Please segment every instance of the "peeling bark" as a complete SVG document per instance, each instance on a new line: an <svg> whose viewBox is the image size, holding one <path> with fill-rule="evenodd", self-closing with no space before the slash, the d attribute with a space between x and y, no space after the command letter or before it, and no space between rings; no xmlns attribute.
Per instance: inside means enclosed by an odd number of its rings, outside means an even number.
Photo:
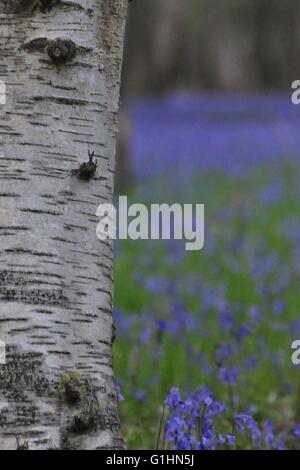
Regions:
<svg viewBox="0 0 300 470"><path fill-rule="evenodd" d="M7 364L0 366L0 450L99 449L121 448L123 444L120 433L116 390L112 362L112 336L113 251L111 242L99 242L96 237L96 208L102 202L112 202L118 105L124 31L127 0L84 0L78 1L40 0L0 0L0 80L6 84L6 105L0 105L0 339L6 343ZM75 173L89 165L95 165L87 178L78 178ZM70 387L81 391L76 400L70 400Z"/></svg>

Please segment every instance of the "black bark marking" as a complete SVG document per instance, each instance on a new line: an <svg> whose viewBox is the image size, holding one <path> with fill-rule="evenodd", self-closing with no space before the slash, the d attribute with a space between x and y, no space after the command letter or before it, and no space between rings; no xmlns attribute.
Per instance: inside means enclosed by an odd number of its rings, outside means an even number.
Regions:
<svg viewBox="0 0 300 470"><path fill-rule="evenodd" d="M53 394L53 386L45 376L42 369L43 361L43 356L41 353L31 352L23 352L17 351L16 347L8 345L7 348L7 364L0 368L0 393L6 398L18 402L26 401L32 391L38 396L44 396ZM33 411L30 415L30 421L36 421ZM27 419L24 413L24 420Z"/></svg>
<svg viewBox="0 0 300 470"><path fill-rule="evenodd" d="M72 106L76 105L81 106L85 106L89 103L85 100L76 99L72 98L72 99L64 97L43 96L36 96L32 98L34 99L33 100L37 102L43 101L47 101L63 105L67 105Z"/></svg>
<svg viewBox="0 0 300 470"><path fill-rule="evenodd" d="M58 37L58 38L52 40L44 37L40 37L28 41L21 46L20 49L30 52L41 52L39 53L47 52L48 56L50 57L51 61L58 65L66 63L72 61L77 54L85 54L92 51L92 48L83 47L74 43L71 39Z"/></svg>
<svg viewBox="0 0 300 470"><path fill-rule="evenodd" d="M67 299L65 298L61 289L56 290L36 289L25 290L21 289L9 288L0 286L0 301L11 302L21 302L32 305L56 305L65 306Z"/></svg>
<svg viewBox="0 0 300 470"><path fill-rule="evenodd" d="M63 293L63 290L55 285L43 282L43 281L28 278L29 272L26 276L26 274L7 271L0 271L0 301L11 302L21 302L33 305L66 305L67 300ZM34 284L41 285L39 284L50 285L50 288L44 288L31 287Z"/></svg>
<svg viewBox="0 0 300 470"><path fill-rule="evenodd" d="M37 38L25 43L22 47L22 49L30 51L34 51L43 52L45 49L49 44L49 40L46 38Z"/></svg>
<svg viewBox="0 0 300 470"><path fill-rule="evenodd" d="M53 7L61 3L61 0L0 0L0 13L12 14L31 14L35 11L38 10L43 13L46 13L51 11Z"/></svg>
<svg viewBox="0 0 300 470"><path fill-rule="evenodd" d="M46 12L50 12L54 6L59 5L57 4L61 3L61 0L35 0L36 4L37 2L37 7L39 7L41 12L46 13Z"/></svg>

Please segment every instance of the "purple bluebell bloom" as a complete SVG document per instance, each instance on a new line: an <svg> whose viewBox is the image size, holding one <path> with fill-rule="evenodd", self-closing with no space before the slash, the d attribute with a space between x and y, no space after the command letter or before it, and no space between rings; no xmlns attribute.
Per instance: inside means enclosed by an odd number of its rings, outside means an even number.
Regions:
<svg viewBox="0 0 300 470"><path fill-rule="evenodd" d="M239 373L239 369L236 367L231 367L225 368L227 367L221 367L219 373L219 377L223 383L233 386L236 385L237 379Z"/></svg>

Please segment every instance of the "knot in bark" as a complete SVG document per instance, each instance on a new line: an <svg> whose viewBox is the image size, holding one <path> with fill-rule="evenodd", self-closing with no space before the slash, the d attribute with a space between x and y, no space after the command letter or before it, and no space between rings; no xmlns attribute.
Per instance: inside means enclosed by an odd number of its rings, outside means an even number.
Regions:
<svg viewBox="0 0 300 470"><path fill-rule="evenodd" d="M89 158L89 162L83 162L78 169L74 170L73 171L72 173L78 177L81 180L89 181L95 174L97 169L97 161L93 160L94 156L94 152L89 151L88 154Z"/></svg>
<svg viewBox="0 0 300 470"><path fill-rule="evenodd" d="M49 43L47 50L49 56L53 62L58 64L65 63L72 60L76 55L76 45L72 40L66 39L57 38Z"/></svg>
<svg viewBox="0 0 300 470"><path fill-rule="evenodd" d="M83 386L78 379L71 379L70 381L65 384L65 394L66 398L69 403L75 403L80 401L82 397L83 393Z"/></svg>

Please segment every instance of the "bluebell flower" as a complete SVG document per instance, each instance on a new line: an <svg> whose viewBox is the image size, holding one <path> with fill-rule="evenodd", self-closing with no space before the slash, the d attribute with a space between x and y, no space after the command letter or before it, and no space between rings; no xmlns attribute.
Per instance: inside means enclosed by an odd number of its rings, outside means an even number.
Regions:
<svg viewBox="0 0 300 470"><path fill-rule="evenodd" d="M240 345L243 342L244 338L250 334L251 334L252 330L250 326L245 324L245 325L240 326L237 332L237 340Z"/></svg>
<svg viewBox="0 0 300 470"><path fill-rule="evenodd" d="M300 425L297 425L294 429L292 433L295 438L300 438Z"/></svg>
<svg viewBox="0 0 300 470"><path fill-rule="evenodd" d="M205 404L205 400L209 400L210 403L212 399L212 394L208 388L204 386L200 386L196 391L194 395L195 400L200 404Z"/></svg>
<svg viewBox="0 0 300 470"><path fill-rule="evenodd" d="M163 320L157 320L156 322L156 326L159 331L164 332L172 332L172 328L170 326L167 321Z"/></svg>
<svg viewBox="0 0 300 470"><path fill-rule="evenodd" d="M255 305L254 305L249 308L249 312L248 314L252 324L256 326L258 326L260 323L262 319L262 316L261 311L259 307Z"/></svg>
<svg viewBox="0 0 300 470"><path fill-rule="evenodd" d="M219 417L225 412L227 408L224 403L220 402L222 401L214 400L210 405L207 412L210 416L215 416Z"/></svg>
<svg viewBox="0 0 300 470"><path fill-rule="evenodd" d="M258 361L256 357L257 356L252 355L247 358L245 363L247 371L248 370L250 370L254 368L258 365Z"/></svg>
<svg viewBox="0 0 300 470"><path fill-rule="evenodd" d="M151 328L149 327L145 327L140 333L140 340L143 345L144 345L148 344L151 338Z"/></svg>
<svg viewBox="0 0 300 470"><path fill-rule="evenodd" d="M278 299L275 303L273 307L273 314L276 316L280 316L283 312L285 307L285 303L284 300L280 299Z"/></svg>
<svg viewBox="0 0 300 470"><path fill-rule="evenodd" d="M223 383L233 386L236 385L239 369L236 367L231 367L225 368L227 367L221 367L219 373L219 377Z"/></svg>
<svg viewBox="0 0 300 470"><path fill-rule="evenodd" d="M219 365L222 365L230 358L235 355L235 350L233 346L229 344L219 344L216 349L215 356L216 363Z"/></svg>
<svg viewBox="0 0 300 470"><path fill-rule="evenodd" d="M182 405L183 402L181 398L180 393L178 388L172 387L167 397L164 402L166 406L168 406L170 410L175 410L177 406Z"/></svg>
<svg viewBox="0 0 300 470"><path fill-rule="evenodd" d="M144 390L139 390L135 392L135 396L138 401L140 402L144 402L146 400L147 396L147 392Z"/></svg>
<svg viewBox="0 0 300 470"><path fill-rule="evenodd" d="M206 396L203 401L203 403L206 407L210 407L213 402L212 398L210 396Z"/></svg>
<svg viewBox="0 0 300 470"><path fill-rule="evenodd" d="M236 442L236 440L235 435L231 434L232 433L227 433L226 436L226 440L228 445L231 446L235 446Z"/></svg>
<svg viewBox="0 0 300 470"><path fill-rule="evenodd" d="M113 317L115 321L118 331L122 334L127 333L131 328L134 321L134 319L130 316L125 314L123 310L118 308L115 308L113 312Z"/></svg>
<svg viewBox="0 0 300 470"><path fill-rule="evenodd" d="M228 329L232 329L235 323L234 316L230 313L227 311L222 311L219 316L219 320L220 326L225 328Z"/></svg>
<svg viewBox="0 0 300 470"><path fill-rule="evenodd" d="M264 439L267 445L268 450L269 449L272 449L274 445L275 441L275 437L274 428L273 424L268 420L265 420L263 424L263 427L265 431Z"/></svg>
<svg viewBox="0 0 300 470"><path fill-rule="evenodd" d="M121 392L121 385L122 385L121 381L117 381L116 388L118 400L120 402L124 401L125 399Z"/></svg>
<svg viewBox="0 0 300 470"><path fill-rule="evenodd" d="M257 446L261 438L261 432L258 425L252 416L248 414L239 414L234 416L234 420L236 428L239 432L244 432L242 431L248 430L249 431L252 438L252 440Z"/></svg>

